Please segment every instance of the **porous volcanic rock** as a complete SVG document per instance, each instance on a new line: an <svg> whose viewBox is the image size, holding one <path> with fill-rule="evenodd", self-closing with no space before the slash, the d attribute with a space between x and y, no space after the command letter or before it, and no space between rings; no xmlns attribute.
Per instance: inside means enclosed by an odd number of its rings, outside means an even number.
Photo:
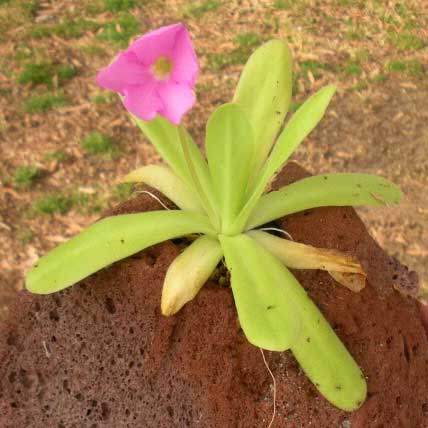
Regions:
<svg viewBox="0 0 428 428"><path fill-rule="evenodd" d="M106 268L65 291L50 296L35 296L23 291L18 295L7 322L0 327L0 428L157 428L187 427L218 428L267 428L272 414L272 381L263 362L261 351L248 343L240 330L230 289L209 282L194 300L176 316L169 318L161 316L159 307L162 283L167 267L179 252L179 247L171 242L166 242ZM358 411L348 413L336 409L320 396L302 372L289 352L265 354L277 381L277 412L273 428L428 428L428 341L416 302L396 290L416 288L416 276L382 251L369 235L352 208L321 208L290 216L279 222L297 241L345 251L358 257L368 271L368 286L357 295L338 285L327 273L320 271L295 271L296 276L326 316L359 364L367 378L369 390L368 399ZM112 214L160 208L145 194L120 206ZM306 174L297 166L291 163L278 178L281 184L300 178Z"/></svg>

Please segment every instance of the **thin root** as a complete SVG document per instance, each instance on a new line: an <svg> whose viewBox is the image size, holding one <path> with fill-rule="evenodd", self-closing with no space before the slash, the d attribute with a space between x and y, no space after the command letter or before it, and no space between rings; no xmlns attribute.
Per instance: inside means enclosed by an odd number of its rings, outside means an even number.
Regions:
<svg viewBox="0 0 428 428"><path fill-rule="evenodd" d="M271 428L272 425L274 421L276 414L276 395L277 391L276 384L276 380L268 364L264 354L263 349L260 348L260 349L264 363L272 379L273 383L273 413L272 418L267 428Z"/></svg>
<svg viewBox="0 0 428 428"><path fill-rule="evenodd" d="M291 234L284 230L277 228L271 227L267 227L269 228L262 228L258 230L265 231L275 231L283 234L289 238L290 240L294 241L294 239L291 235Z"/></svg>
<svg viewBox="0 0 428 428"><path fill-rule="evenodd" d="M45 341L43 339L42 343L43 349L44 347L45 354L47 358L50 358L51 354Z"/></svg>
<svg viewBox="0 0 428 428"><path fill-rule="evenodd" d="M154 199L162 206L167 210L170 210L170 208L164 204L160 198L159 198L154 194L146 190L143 190L135 192L137 193L141 193L146 194L150 196Z"/></svg>

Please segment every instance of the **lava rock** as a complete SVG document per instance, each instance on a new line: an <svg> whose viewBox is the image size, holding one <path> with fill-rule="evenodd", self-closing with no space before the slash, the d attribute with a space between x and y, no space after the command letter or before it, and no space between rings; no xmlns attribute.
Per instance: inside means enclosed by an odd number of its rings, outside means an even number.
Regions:
<svg viewBox="0 0 428 428"><path fill-rule="evenodd" d="M174 317L166 318L160 314L160 299L163 279L170 263L181 251L173 242L165 242L112 265L62 292L46 296L31 295L25 291L20 292L10 310L8 320L0 326L0 426L4 428L144 428L200 427L206 428L267 427L272 417L273 403L272 381L259 349L249 344L240 329L230 289L211 283L206 284L196 298ZM316 390L298 366L291 353L264 353L276 380L277 407L273 428L341 427L362 428L426 428L428 424L428 339L422 323L418 303L396 290L417 289L417 276L383 252L370 236L352 208L318 208L290 216L278 222L296 241L349 252L360 260L368 273L368 285L358 294L338 285L325 271L294 271L295 275L320 308L363 370L368 382L368 398L361 408L352 413L343 412L330 405ZM158 203L147 195L142 195L117 207L108 215L159 209ZM295 164L289 164L277 179L277 187L301 178L307 174Z"/></svg>

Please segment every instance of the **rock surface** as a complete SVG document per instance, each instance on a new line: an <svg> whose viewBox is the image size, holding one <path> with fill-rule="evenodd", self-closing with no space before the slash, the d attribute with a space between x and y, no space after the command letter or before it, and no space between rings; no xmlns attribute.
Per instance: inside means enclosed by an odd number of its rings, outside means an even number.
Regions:
<svg viewBox="0 0 428 428"><path fill-rule="evenodd" d="M161 317L159 306L162 283L168 265L180 251L172 242L167 242L115 264L63 292L48 296L34 296L22 291L11 309L8 321L0 327L0 426L4 428L170 428L174 427L233 428L268 427L272 414L272 382L259 350L248 343L240 330L230 290L211 283L207 284L194 301L189 304L174 318ZM428 341L416 303L395 289L416 287L416 276L384 253L371 238L352 208L321 208L290 216L279 222L297 241L347 251L360 259L368 273L368 285L362 292L355 294L340 286L324 271L299 271L294 273L333 326L365 373L369 388L368 399L358 411L348 414L335 408L322 398L301 371L290 353L265 353L277 382L277 414L272 427L279 428L382 428L428 428ZM119 206L114 213L131 212L158 209L157 203L145 195ZM291 163L277 180L282 184L301 178L306 173Z"/></svg>

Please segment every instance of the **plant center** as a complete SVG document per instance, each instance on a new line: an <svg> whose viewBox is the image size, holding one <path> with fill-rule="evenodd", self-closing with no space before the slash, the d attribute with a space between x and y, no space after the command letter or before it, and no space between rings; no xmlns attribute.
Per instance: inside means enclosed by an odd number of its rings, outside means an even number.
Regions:
<svg viewBox="0 0 428 428"><path fill-rule="evenodd" d="M171 71L172 71L173 63L170 59L164 56L160 56L152 66L152 71L155 77L159 80L163 80L167 79L170 75Z"/></svg>

